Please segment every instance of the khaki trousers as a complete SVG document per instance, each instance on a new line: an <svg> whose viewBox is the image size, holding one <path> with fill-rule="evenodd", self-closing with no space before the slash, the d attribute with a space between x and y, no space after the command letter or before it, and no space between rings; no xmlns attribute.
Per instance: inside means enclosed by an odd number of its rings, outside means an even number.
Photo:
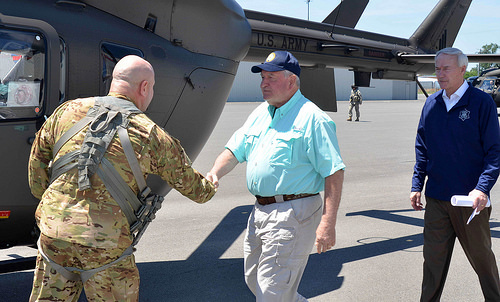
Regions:
<svg viewBox="0 0 500 302"><path fill-rule="evenodd" d="M485 301L500 301L500 283L496 259L491 248L491 235L489 225L489 220L491 212L491 207L485 209L467 225L466 223L473 210L469 208L452 206L450 201L443 201L431 198L426 196L426 206L424 218L425 223L424 230L424 266L421 301L439 301L442 293L452 256L455 239L457 237L469 261L479 278Z"/></svg>
<svg viewBox="0 0 500 302"><path fill-rule="evenodd" d="M256 202L248 221L248 225L244 242L244 267L246 283L250 289L255 295L258 302L283 302L308 301L296 292L315 241L316 230L321 220L323 202L320 194L310 197L262 206Z"/></svg>
<svg viewBox="0 0 500 302"><path fill-rule="evenodd" d="M360 103L358 102L350 102L348 114L348 116L351 118L353 114L352 112L354 107L356 114L356 118L359 118L360 116L360 112L359 107L360 109Z"/></svg>

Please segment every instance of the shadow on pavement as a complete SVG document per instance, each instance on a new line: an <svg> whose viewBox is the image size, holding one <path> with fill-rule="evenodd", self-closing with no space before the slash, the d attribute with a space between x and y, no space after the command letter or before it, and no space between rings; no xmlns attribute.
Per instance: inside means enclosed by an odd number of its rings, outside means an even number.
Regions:
<svg viewBox="0 0 500 302"><path fill-rule="evenodd" d="M222 301L255 301L253 294L249 291L244 281L243 272L243 259L220 259L225 251L229 248L245 229L248 216L253 206L239 206L230 211L219 224L188 259L181 261L173 261L138 263L141 276L141 284L140 293L141 301ZM312 254L310 258L298 291L307 298L318 296L338 289L343 285L344 277L339 276L342 266L346 263L421 246L423 242L423 235L419 234L390 239L382 238L367 238L359 240L360 245L332 250L324 254ZM5 301L27 301L30 293L33 273L28 271L0 275L1 288ZM370 210L358 212L348 213L347 216L356 216L361 215L408 225L423 226L423 220L397 214L413 210L390 211ZM500 238L500 232L492 230L492 237ZM500 226L500 222L490 222L492 228ZM84 297L79 301L86 301Z"/></svg>

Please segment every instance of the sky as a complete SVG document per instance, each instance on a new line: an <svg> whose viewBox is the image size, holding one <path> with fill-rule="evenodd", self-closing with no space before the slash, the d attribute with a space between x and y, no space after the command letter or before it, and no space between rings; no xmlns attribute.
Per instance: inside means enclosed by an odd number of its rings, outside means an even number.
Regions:
<svg viewBox="0 0 500 302"><path fill-rule="evenodd" d="M438 2L438 0L370 0L364 12L355 28L362 30L404 38L409 38ZM500 44L500 0L473 0L453 46L458 48L467 54L477 53L483 45L494 43ZM338 0L310 0L309 5L306 0L235 0L242 8L308 20L308 5L309 7L309 20L320 22L342 1Z"/></svg>

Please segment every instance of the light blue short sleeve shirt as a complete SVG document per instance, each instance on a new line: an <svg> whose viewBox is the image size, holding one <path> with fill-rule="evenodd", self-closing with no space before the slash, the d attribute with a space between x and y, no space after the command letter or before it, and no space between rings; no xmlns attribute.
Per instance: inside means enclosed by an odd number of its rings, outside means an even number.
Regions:
<svg viewBox="0 0 500 302"><path fill-rule="evenodd" d="M333 174L337 171L346 168L341 157L336 134L336 126L329 116L301 94L299 89L292 98L284 105L276 109L273 116L274 107L265 102L252 112L243 126L235 132L226 145L226 148L232 152L239 162L247 162L247 186L252 195L269 196L288 194L315 193L323 191L325 178Z"/></svg>

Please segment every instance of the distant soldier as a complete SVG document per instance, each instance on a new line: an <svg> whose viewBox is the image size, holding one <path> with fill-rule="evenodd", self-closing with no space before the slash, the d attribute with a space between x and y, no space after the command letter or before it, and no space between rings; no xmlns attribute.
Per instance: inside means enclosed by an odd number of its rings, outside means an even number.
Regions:
<svg viewBox="0 0 500 302"><path fill-rule="evenodd" d="M69 101L59 106L38 132L32 148L29 164L29 182L32 194L41 200L35 214L41 232L37 262L30 301L77 301L83 286L87 297L91 301L138 301L139 291L139 273L132 253L136 242L153 216L146 216L156 211L159 197L149 193L144 176L150 174L156 174L185 196L199 203L207 202L215 193L214 185L191 167L191 163L180 143L147 117L144 113L153 98L154 74L152 66L148 62L137 56L126 56L118 62L114 70L109 96L103 97L93 97ZM132 204L140 206L138 212Z"/></svg>
<svg viewBox="0 0 500 302"><path fill-rule="evenodd" d="M359 107L362 103L362 96L360 91L359 91L357 86L353 85L351 87L352 89L350 97L350 103L348 115L349 115L347 121L352 121L352 111L354 107L356 114L356 120L354 121L359 121L360 114Z"/></svg>

